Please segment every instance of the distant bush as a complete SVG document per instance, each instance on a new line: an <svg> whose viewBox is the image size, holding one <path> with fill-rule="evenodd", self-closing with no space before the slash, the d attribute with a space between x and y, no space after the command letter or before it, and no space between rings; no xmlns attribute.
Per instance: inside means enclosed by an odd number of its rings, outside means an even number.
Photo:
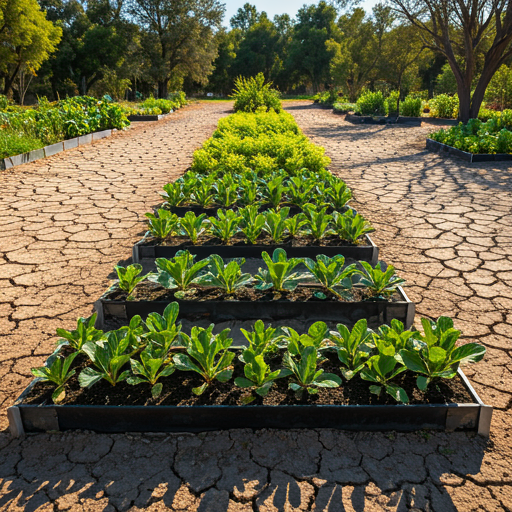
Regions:
<svg viewBox="0 0 512 512"><path fill-rule="evenodd" d="M340 98L338 94L338 90L332 89L331 90L320 93L314 96L314 99L318 101L318 103L329 106L333 106L334 104L335 103L340 101Z"/></svg>
<svg viewBox="0 0 512 512"><path fill-rule="evenodd" d="M428 103L430 110L430 117L451 118L457 118L458 114L459 102L457 95L451 96L445 94L441 94L428 101Z"/></svg>
<svg viewBox="0 0 512 512"><path fill-rule="evenodd" d="M389 96L385 99L385 103L386 115L397 115L397 104L399 95L399 91L392 91Z"/></svg>
<svg viewBox="0 0 512 512"><path fill-rule="evenodd" d="M384 115L386 111L384 99L383 95L381 91L376 92L366 91L359 97L356 104L357 106L357 113L364 115Z"/></svg>
<svg viewBox="0 0 512 512"><path fill-rule="evenodd" d="M409 95L400 104L400 111L401 115L408 117L419 117L421 114L422 105L422 101L420 97L415 98Z"/></svg>
<svg viewBox="0 0 512 512"><path fill-rule="evenodd" d="M44 145L42 141L36 138L20 134L16 132L8 130L0 130L0 159L24 153L44 147Z"/></svg>
<svg viewBox="0 0 512 512"><path fill-rule="evenodd" d="M279 112L283 109L279 97L279 92L271 87L273 82L264 83L265 79L263 73L259 73L256 77L245 78L239 76L235 81L235 88L231 97L235 99L234 108L235 112L255 112L261 110L268 111L272 110Z"/></svg>
<svg viewBox="0 0 512 512"><path fill-rule="evenodd" d="M333 106L334 111L342 113L347 113L352 111L356 112L355 111L357 107L356 103L342 102L335 102Z"/></svg>

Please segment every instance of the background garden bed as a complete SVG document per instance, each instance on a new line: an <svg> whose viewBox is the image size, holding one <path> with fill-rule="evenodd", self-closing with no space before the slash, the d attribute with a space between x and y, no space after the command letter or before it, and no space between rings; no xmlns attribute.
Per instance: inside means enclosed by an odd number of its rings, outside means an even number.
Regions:
<svg viewBox="0 0 512 512"><path fill-rule="evenodd" d="M455 156L471 163L476 162L503 161L512 161L512 154L503 153L493 154L475 154L463 151L448 145L439 142L429 138L427 138L426 144L426 148L430 151L439 153L443 155Z"/></svg>

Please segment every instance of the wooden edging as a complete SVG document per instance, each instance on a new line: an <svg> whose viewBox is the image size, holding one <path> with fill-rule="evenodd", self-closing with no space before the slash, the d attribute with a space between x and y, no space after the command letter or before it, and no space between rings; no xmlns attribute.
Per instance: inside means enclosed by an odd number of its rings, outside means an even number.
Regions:
<svg viewBox="0 0 512 512"><path fill-rule="evenodd" d="M0 170L5 170L16 166L21 165L41 159L52 156L66 150L75 148L79 146L85 145L110 136L118 130L115 129L102 130L104 131L95 132L63 141L38 149L25 153L5 158L0 160Z"/></svg>
<svg viewBox="0 0 512 512"><path fill-rule="evenodd" d="M512 161L512 154L474 154L460 150L451 146L438 142L427 137L426 144L426 149L430 151L439 153L446 156L454 156L470 163L477 162L504 161Z"/></svg>

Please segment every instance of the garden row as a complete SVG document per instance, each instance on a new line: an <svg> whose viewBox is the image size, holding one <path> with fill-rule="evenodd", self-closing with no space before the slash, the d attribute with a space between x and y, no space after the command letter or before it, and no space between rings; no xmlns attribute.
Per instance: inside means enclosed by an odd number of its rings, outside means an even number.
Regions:
<svg viewBox="0 0 512 512"><path fill-rule="evenodd" d="M143 276L141 264L115 268L119 279L96 304L99 318L79 319L75 331L58 330L59 348L44 367L33 369L36 380L22 397L16 412L29 426L40 425L35 408L51 396L65 406L49 407L57 419L57 428L90 428L98 430L202 430L214 428L334 426L340 428L397 429L436 428L476 428L483 432L488 426L482 404L459 369L460 363L479 361L486 349L476 343L455 347L459 334L448 317L433 323L423 318L424 335L409 330L415 312L399 285L403 283L391 266L364 261L348 264L340 254L327 257L319 241L338 225L352 226L357 213L304 203L303 211L293 216L279 202L274 209L262 214L258 204L220 212L210 219L189 211L182 218L162 208L148 216L153 235L178 247L170 235L184 236L193 244L207 228L225 249L225 260L215 252L196 262L190 251L176 252L173 257L156 259L156 271ZM335 183L326 168L329 162L322 149L310 144L288 113L238 113L221 120L214 135L194 155L191 172L222 179L253 173L261 190L268 190L268 183L282 172L288 188L293 178L313 173L326 177L325 186ZM272 244L302 234L315 242L315 258L290 257L282 248L260 254L261 266L257 272L244 272L244 259L237 259L233 237L260 228ZM241 330L249 345L234 350L228 329L214 335L214 327L195 326L185 334L175 322L206 317L215 324L230 317L238 321L256 320L251 330ZM127 324L105 333L98 330L107 314ZM302 316L310 326L297 333L288 323ZM265 327L260 318L285 321L281 328ZM396 411L389 401L416 404ZM197 189L204 180L196 179L189 197L197 197ZM364 240L354 232L349 243L356 245ZM109 408L107 422L104 415L106 403L125 406ZM242 185L235 179L237 197L242 195ZM462 414L457 402L469 403ZM359 216L362 227L370 229L366 221ZM136 410L144 405L144 419ZM326 322L338 324L333 331ZM225 405L221 410L210 406Z"/></svg>

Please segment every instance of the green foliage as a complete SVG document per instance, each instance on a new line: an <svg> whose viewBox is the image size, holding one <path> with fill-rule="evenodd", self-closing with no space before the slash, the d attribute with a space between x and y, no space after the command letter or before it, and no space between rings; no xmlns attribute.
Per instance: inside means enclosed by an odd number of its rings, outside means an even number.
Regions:
<svg viewBox="0 0 512 512"><path fill-rule="evenodd" d="M193 211L187 211L185 215L180 219L179 223L181 230L181 234L188 236L190 240L193 244L196 244L200 235L204 233L208 226L208 222L204 213L197 216Z"/></svg>
<svg viewBox="0 0 512 512"><path fill-rule="evenodd" d="M241 225L241 230L250 244L254 244L262 232L264 226L267 218L263 215L258 213L258 207L254 205L238 210L242 218Z"/></svg>
<svg viewBox="0 0 512 512"><path fill-rule="evenodd" d="M303 179L303 177L295 176L288 179L286 194L290 203L291 204L302 208L306 203L310 202L311 195L315 186L315 181L312 179Z"/></svg>
<svg viewBox="0 0 512 512"><path fill-rule="evenodd" d="M21 154L44 147L44 143L38 138L21 134L17 131L0 129L0 159ZM2 121L0 115L0 123Z"/></svg>
<svg viewBox="0 0 512 512"><path fill-rule="evenodd" d="M273 110L278 113L282 109L278 91L272 88L272 82L265 84L265 78L263 73L259 73L254 77L247 78L239 77L235 80L235 88L231 97L235 99L234 108L235 112L241 111L244 112L260 112L262 108L266 111Z"/></svg>
<svg viewBox="0 0 512 512"><path fill-rule="evenodd" d="M484 98L486 102L492 103L495 107L499 107L502 110L507 108L508 109L512 107L512 70L507 66L504 63L496 72L489 83L486 90Z"/></svg>
<svg viewBox="0 0 512 512"><path fill-rule="evenodd" d="M348 203L352 198L352 193L350 189L343 181L339 181L334 183L333 185L325 189L326 200L327 198L331 207L335 210L341 210L346 207Z"/></svg>
<svg viewBox="0 0 512 512"><path fill-rule="evenodd" d="M386 115L390 116L391 115L397 115L398 111L397 110L398 103L399 93L398 91L392 91L389 96L385 99L385 109Z"/></svg>
<svg viewBox="0 0 512 512"><path fill-rule="evenodd" d="M460 335L460 331L454 329L452 319L445 317L440 317L434 322L422 317L421 321L425 335L418 336L417 347L400 350L400 355L404 363L409 370L422 374L417 377L418 389L425 390L432 379L440 377L450 379L456 376L460 363L478 362L485 356L486 348L478 343L469 343L456 348L456 342Z"/></svg>
<svg viewBox="0 0 512 512"><path fill-rule="evenodd" d="M48 358L45 366L31 369L32 374L36 377L40 378L43 382L52 382L57 386L52 395L52 399L55 404L61 401L65 398L65 391L64 387L66 383L76 372L75 370L70 370L71 365L78 354L78 352L74 352L67 357L66 358L60 357L56 354L54 354Z"/></svg>
<svg viewBox="0 0 512 512"><path fill-rule="evenodd" d="M58 345L68 344L70 346L76 351L81 352L86 342L94 342L100 340L103 336L103 331L99 330L94 327L98 313L94 313L91 317L87 318L80 317L77 321L77 329L70 331L60 328L56 328L56 334L62 338L58 341Z"/></svg>
<svg viewBox="0 0 512 512"><path fill-rule="evenodd" d="M357 243L358 239L363 235L374 231L374 229L366 219L352 210L348 210L346 213L333 212L333 228L340 238L351 241L353 243Z"/></svg>
<svg viewBox="0 0 512 512"><path fill-rule="evenodd" d="M306 218L304 214L298 214L293 216L286 219L285 222L285 226L289 236L293 238L297 236L301 230L307 223Z"/></svg>
<svg viewBox="0 0 512 512"><path fill-rule="evenodd" d="M222 179L215 182L213 186L216 193L214 197L215 202L220 206L227 208L233 206L238 199L238 188L236 184L233 180L232 176L226 174Z"/></svg>
<svg viewBox="0 0 512 512"><path fill-rule="evenodd" d="M388 265L385 271L382 270L382 262L380 262L373 268L370 263L363 261L359 262L363 269L357 269L353 272L362 276L359 283L367 287L368 287L373 296L389 297L396 292L397 288L405 282L405 280L395 275L395 269L392 265Z"/></svg>
<svg viewBox="0 0 512 512"><path fill-rule="evenodd" d="M264 230L269 234L271 238L274 243L278 244L282 241L284 237L287 224L286 222L290 209L286 207L276 211L271 210L266 213L265 218Z"/></svg>
<svg viewBox="0 0 512 512"><path fill-rule="evenodd" d="M118 266L114 266L119 280L118 284L119 288L127 293L128 297L130 297L137 284L142 281L148 277L146 275L142 276L138 275L143 271L142 265L135 263L137 264L132 264L126 267Z"/></svg>
<svg viewBox="0 0 512 512"><path fill-rule="evenodd" d="M430 117L451 118L457 118L458 115L459 101L457 94L450 96L446 94L441 94L429 100L428 104L430 111Z"/></svg>
<svg viewBox="0 0 512 512"><path fill-rule="evenodd" d="M211 207L215 200L215 194L216 190L213 186L213 179L210 177L204 177L206 178L196 180L193 186L190 190L190 198L192 202L204 208Z"/></svg>
<svg viewBox="0 0 512 512"><path fill-rule="evenodd" d="M228 350L232 343L232 339L228 337L230 329L226 329L216 335L212 333L214 326L212 323L207 329L193 326L190 337L183 334L188 355L184 354L176 354L173 359L176 366L179 370L186 371L193 371L202 376L205 381L203 385L193 389L194 394L201 395L214 380L221 382L226 382L231 378L233 371L231 367L231 363L235 355L234 352L229 352Z"/></svg>
<svg viewBox="0 0 512 512"><path fill-rule="evenodd" d="M189 198L192 190L192 184L189 182L178 181L166 184L163 188L164 192L163 191L162 195L166 200L166 204L170 206L179 206L186 202ZM194 189L196 184L194 181Z"/></svg>
<svg viewBox="0 0 512 512"><path fill-rule="evenodd" d="M195 256L188 251L178 251L173 259L156 258L156 264L158 271L157 275L150 275L148 279L153 282L157 282L166 289L177 289L181 291L185 291L194 283L198 282L199 276L199 272L210 263L208 258L199 261L194 264L193 261Z"/></svg>
<svg viewBox="0 0 512 512"><path fill-rule="evenodd" d="M154 312L149 314L146 320L145 326L148 332L143 335L145 339L157 344L167 352L179 337L182 326L176 326L176 322L179 312L179 306L177 302L172 302L166 306L162 315Z"/></svg>
<svg viewBox="0 0 512 512"><path fill-rule="evenodd" d="M303 210L306 217L306 223L305 225L308 232L312 235L315 240L320 241L332 232L330 228L330 224L333 217L327 213L327 207L322 208L318 208L314 205L310 204L305 204Z"/></svg>
<svg viewBox="0 0 512 512"><path fill-rule="evenodd" d="M223 243L227 244L232 237L238 232L239 225L242 220L243 219L232 210L226 210L226 211L219 209L217 212L217 217L209 217L209 229L212 234L220 239Z"/></svg>
<svg viewBox="0 0 512 512"><path fill-rule="evenodd" d="M407 117L420 117L422 108L422 102L421 98L408 95L400 104L400 114Z"/></svg>
<svg viewBox="0 0 512 512"><path fill-rule="evenodd" d="M371 354L373 347L372 337L373 331L367 327L367 319L361 319L356 323L351 331L343 324L337 324L337 331L331 331L329 339L334 343L337 349L339 359L343 365L341 371L344 377L348 380L352 379L357 373L361 371Z"/></svg>
<svg viewBox="0 0 512 512"><path fill-rule="evenodd" d="M216 287L222 289L225 293L230 294L234 293L238 288L251 284L254 280L250 273L242 273L241 267L245 262L244 258L233 260L226 264L220 256L213 254L209 258L208 272L196 280L198 284Z"/></svg>
<svg viewBox="0 0 512 512"><path fill-rule="evenodd" d="M305 266L314 277L316 281L326 290L340 297L344 296L346 291L352 289L352 282L351 277L355 271L356 265L355 263L345 267L345 257L338 255L331 258L324 255L316 255L316 262L309 258L304 259Z"/></svg>
<svg viewBox="0 0 512 512"><path fill-rule="evenodd" d="M288 259L285 250L281 248L274 249L272 260L266 251L262 252L262 257L267 266L267 269L259 268L258 272L255 277L258 282L255 286L256 289L261 290L273 289L279 292L292 291L296 288L303 276L302 274L292 272L304 260L300 258L292 258Z"/></svg>
<svg viewBox="0 0 512 512"><path fill-rule="evenodd" d="M155 238L163 239L173 235L176 231L179 223L178 220L178 216L165 209L158 209L157 214L147 213L144 215L148 218L149 230Z"/></svg>
<svg viewBox="0 0 512 512"><path fill-rule="evenodd" d="M275 351L277 342L280 336L276 336L276 329L270 326L266 329L262 320L258 320L254 323L252 331L248 331L242 328L240 330L244 336L249 342L249 347L254 355L263 355ZM243 354L242 359L243 361Z"/></svg>
<svg viewBox="0 0 512 512"><path fill-rule="evenodd" d="M361 379L376 383L370 386L370 392L379 396L383 389L398 402L404 403L408 403L409 399L404 389L389 381L407 369L407 368L399 363L394 356L381 354L379 353L369 358L366 362L367 367L361 370Z"/></svg>
<svg viewBox="0 0 512 512"><path fill-rule="evenodd" d="M270 180L262 180L262 187L261 189L263 200L269 203L273 208L278 208L281 203L287 188L284 184L284 176L279 176L275 178Z"/></svg>
<svg viewBox="0 0 512 512"><path fill-rule="evenodd" d="M335 102L333 106L333 110L340 113L344 114L351 112L355 112L357 108L357 104L356 103L344 102Z"/></svg>
<svg viewBox="0 0 512 512"><path fill-rule="evenodd" d="M307 333L301 334L297 333L292 327L282 327L282 330L285 334L281 337L287 344L287 348L289 353L294 356L300 355L306 347L313 347L319 350L325 348L329 330L325 322L319 321L311 325Z"/></svg>
<svg viewBox="0 0 512 512"><path fill-rule="evenodd" d="M356 102L357 108L356 113L363 115L375 115L377 116L384 115L386 111L384 101L383 95L381 91L374 92L368 91L364 91L359 97Z"/></svg>

